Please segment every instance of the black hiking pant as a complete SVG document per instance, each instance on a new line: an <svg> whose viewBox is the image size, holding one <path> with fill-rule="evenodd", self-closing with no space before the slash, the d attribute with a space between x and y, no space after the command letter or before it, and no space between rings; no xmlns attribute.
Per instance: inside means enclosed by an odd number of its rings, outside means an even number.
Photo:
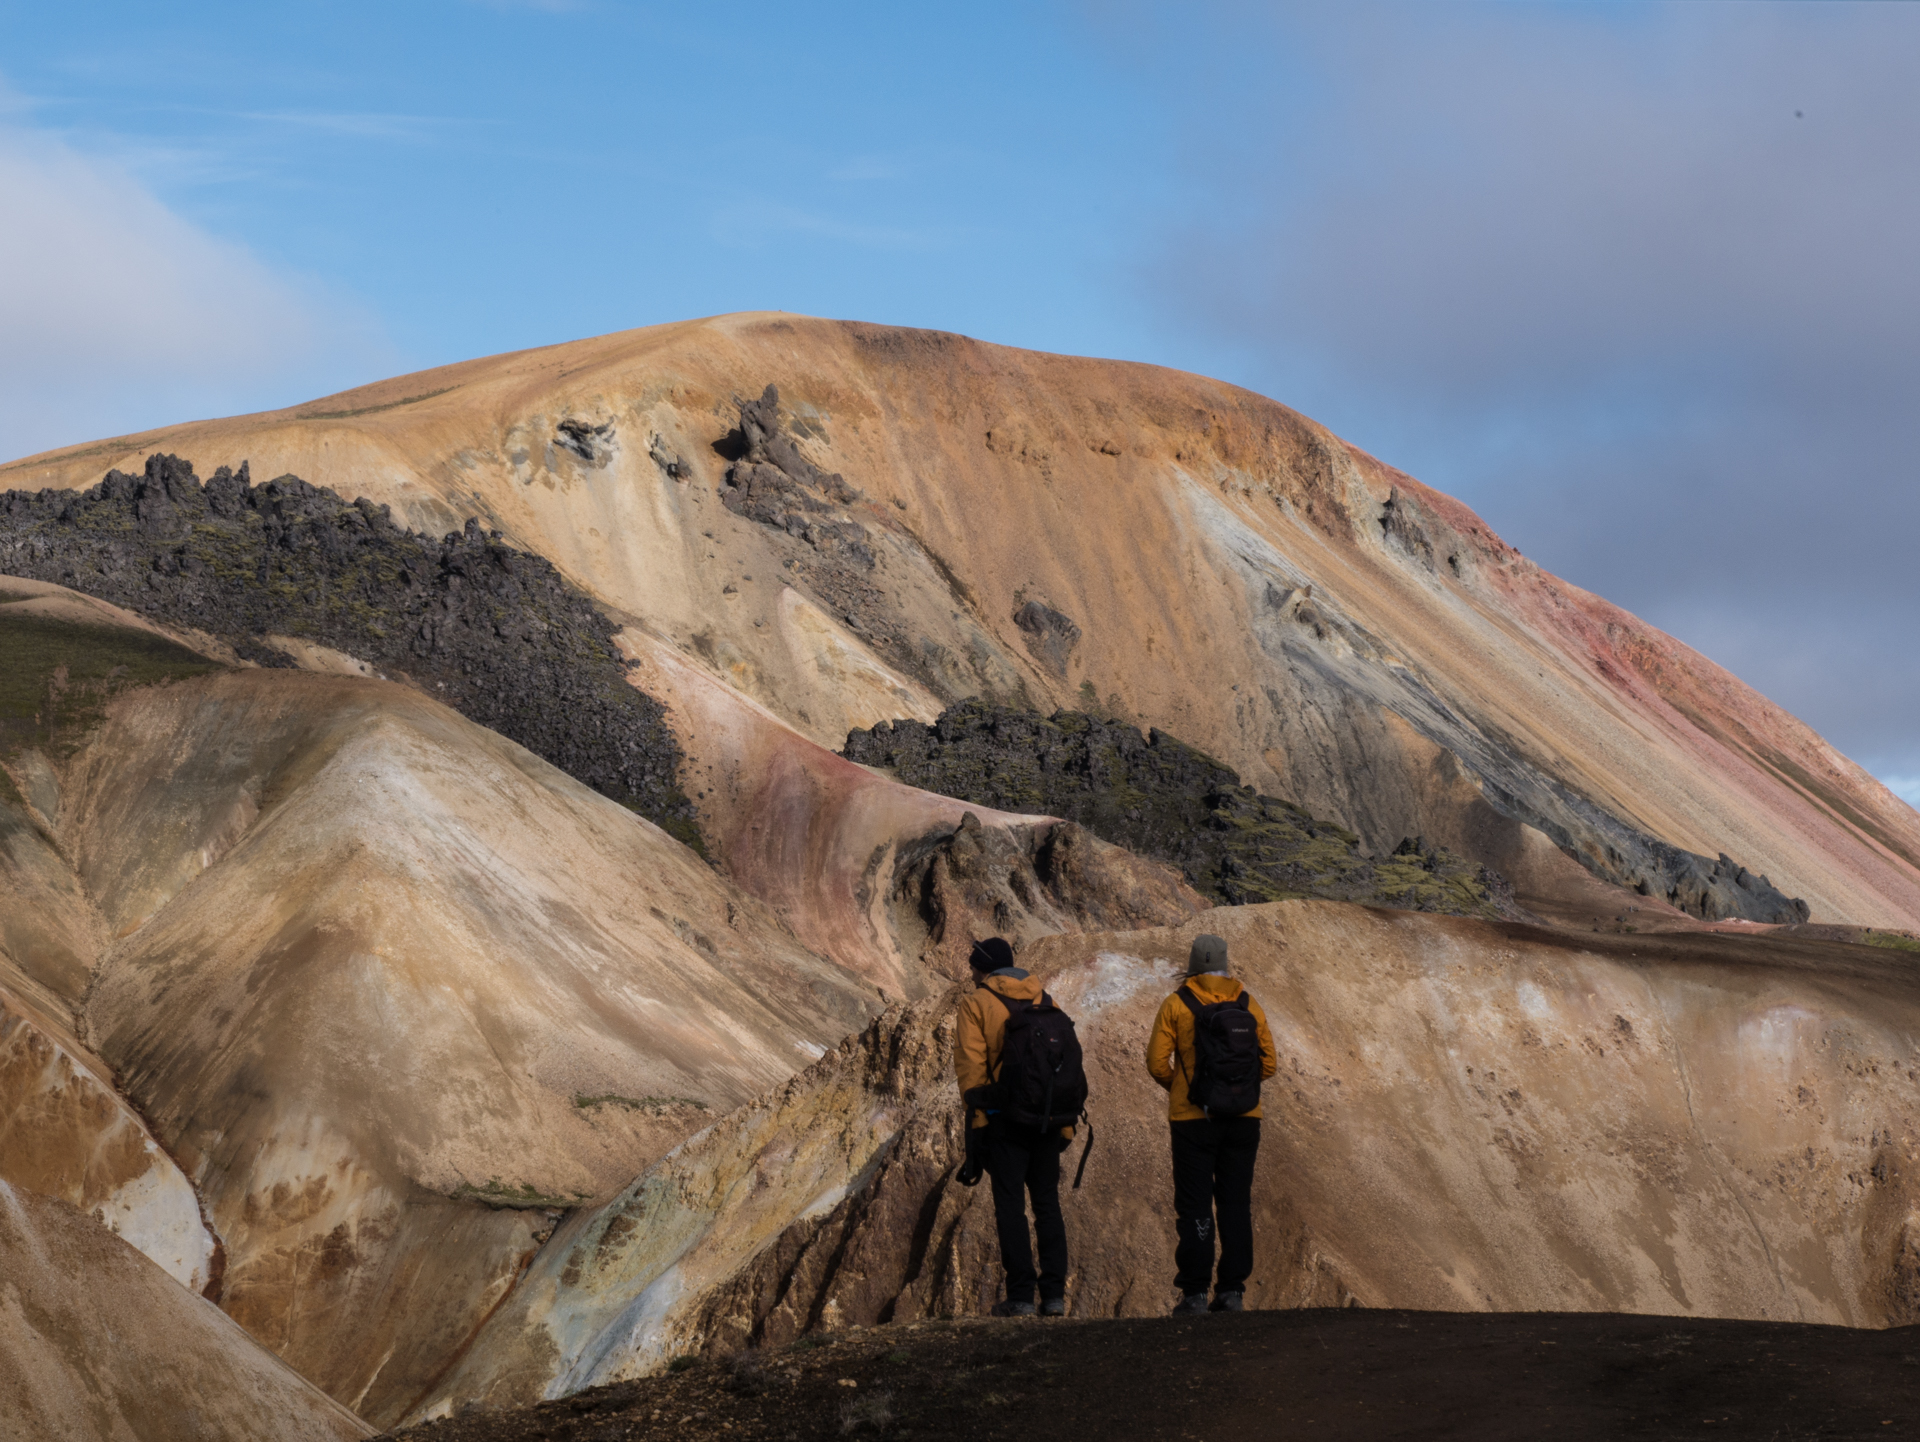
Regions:
<svg viewBox="0 0 1920 1442"><path fill-rule="evenodd" d="M1217 1292L1241 1291L1253 1268L1252 1185L1260 1137L1259 1118L1235 1117L1170 1122L1176 1215L1176 1284L1184 1294L1206 1293L1212 1280ZM1213 1278L1216 1229L1221 1247L1217 1279Z"/></svg>
<svg viewBox="0 0 1920 1442"><path fill-rule="evenodd" d="M1034 1302L1037 1281L1040 1301L1064 1297L1068 1264L1066 1232L1058 1195L1060 1152L1058 1132L1019 1128L996 1117L989 1118L984 1145L984 1166L991 1180L999 1247L1006 1278L1006 1300L1014 1302ZM1031 1198L1039 1262L1037 1279L1027 1219L1027 1200Z"/></svg>

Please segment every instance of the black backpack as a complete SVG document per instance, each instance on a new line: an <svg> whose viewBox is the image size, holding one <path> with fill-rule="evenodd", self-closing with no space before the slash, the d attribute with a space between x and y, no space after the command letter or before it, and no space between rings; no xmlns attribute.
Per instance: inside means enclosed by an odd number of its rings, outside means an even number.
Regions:
<svg viewBox="0 0 1920 1442"><path fill-rule="evenodd" d="M1195 1069L1188 1088L1188 1098L1210 1116L1241 1116L1259 1105L1263 1061L1256 1019L1250 1011L1250 994L1243 989L1237 998L1226 1002L1204 1003L1184 984L1176 994L1194 1015Z"/></svg>
<svg viewBox="0 0 1920 1442"><path fill-rule="evenodd" d="M1009 1011L995 1084L996 1107L1006 1119L1019 1127L1046 1130L1073 1124L1083 1113L1088 1095L1081 1047L1071 1018L1044 993L1038 1004L1010 999L986 987Z"/></svg>

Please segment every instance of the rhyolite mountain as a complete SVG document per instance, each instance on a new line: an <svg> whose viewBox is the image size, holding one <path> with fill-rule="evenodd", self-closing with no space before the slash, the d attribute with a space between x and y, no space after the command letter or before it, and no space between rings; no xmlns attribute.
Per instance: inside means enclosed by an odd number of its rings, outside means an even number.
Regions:
<svg viewBox="0 0 1920 1442"><path fill-rule="evenodd" d="M370 1424L547 1395L811 1328L983 1309L995 1279L982 1199L950 1184L959 1121L946 1070L952 996L974 937L1006 934L1085 1020L1102 1135L1073 1208L1076 1307L1141 1315L1165 1306L1170 1230L1139 1033L1195 930L1227 934L1278 1025L1284 1068L1270 1095L1256 1303L1620 1309L1883 1324L1920 1319L1910 1017L1919 1014L1920 818L1801 724L1680 643L1528 563L1469 511L1264 397L1153 367L1036 355L933 333L757 314L667 326L449 367L269 414L183 425L0 466L0 932L0 1183L64 1209L8 1224L1 1290L42 1228L83 1226L234 1328L186 1326L142 1283L121 1322L164 1336L182 1376L273 1378L283 1363ZM76 1292L56 1329L0 1341L95 1378L99 1299ZM265 1381L206 1435L304 1435L345 1415L283 1421Z"/></svg>

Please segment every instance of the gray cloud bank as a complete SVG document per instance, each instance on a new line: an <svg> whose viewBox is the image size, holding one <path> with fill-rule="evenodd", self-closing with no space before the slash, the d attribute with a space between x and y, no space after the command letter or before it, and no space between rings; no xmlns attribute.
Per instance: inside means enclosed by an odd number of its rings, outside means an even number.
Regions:
<svg viewBox="0 0 1920 1442"><path fill-rule="evenodd" d="M1535 560L1676 633L1788 707L1909 796L1920 798L1920 240L1920 5L1384 6L1213 9L1205 48L1162 47L1151 62L1204 100L1189 112L1192 200L1148 281L1177 327L1238 349L1251 382L1472 504Z"/></svg>

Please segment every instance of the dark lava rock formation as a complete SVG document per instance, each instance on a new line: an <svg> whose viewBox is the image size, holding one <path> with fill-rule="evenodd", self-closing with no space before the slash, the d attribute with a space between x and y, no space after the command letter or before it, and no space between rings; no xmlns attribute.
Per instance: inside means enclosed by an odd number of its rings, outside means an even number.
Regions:
<svg viewBox="0 0 1920 1442"><path fill-rule="evenodd" d="M1130 726L1067 710L1047 716L971 699L946 710L932 726L905 719L850 733L843 754L861 764L890 769L906 784L996 809L1053 815L1077 822L1102 839L1180 868L1194 888L1217 903L1244 904L1303 897L1366 902L1408 909L1485 916L1498 915L1504 882L1486 869L1410 838L1386 858L1364 858L1354 833L1315 818L1291 802L1259 795L1232 770L1156 728L1146 737Z"/></svg>
<svg viewBox="0 0 1920 1442"><path fill-rule="evenodd" d="M1015 624L1030 637L1028 644L1030 651L1059 677L1066 676L1068 658L1082 635L1080 628L1070 617L1038 601L1027 601L1014 613Z"/></svg>
<svg viewBox="0 0 1920 1442"><path fill-rule="evenodd" d="M729 510L804 540L824 555L842 557L865 570L875 565L866 528L842 511L859 499L859 493L837 473L824 472L801 453L792 437L780 428L778 388L769 384L758 401L740 403L739 431L727 439L741 453L727 471L720 497Z"/></svg>
<svg viewBox="0 0 1920 1442"><path fill-rule="evenodd" d="M294 664L266 638L277 635L325 645L424 690L698 847L698 832L675 776L681 753L659 703L628 684L612 623L544 558L508 547L469 519L465 529L436 540L395 526L386 506L352 503L289 474L254 486L244 463L237 475L223 466L203 484L185 459L155 454L139 477L113 471L90 490L9 491L0 496L0 572L61 584L170 624L210 633L262 666Z"/></svg>

